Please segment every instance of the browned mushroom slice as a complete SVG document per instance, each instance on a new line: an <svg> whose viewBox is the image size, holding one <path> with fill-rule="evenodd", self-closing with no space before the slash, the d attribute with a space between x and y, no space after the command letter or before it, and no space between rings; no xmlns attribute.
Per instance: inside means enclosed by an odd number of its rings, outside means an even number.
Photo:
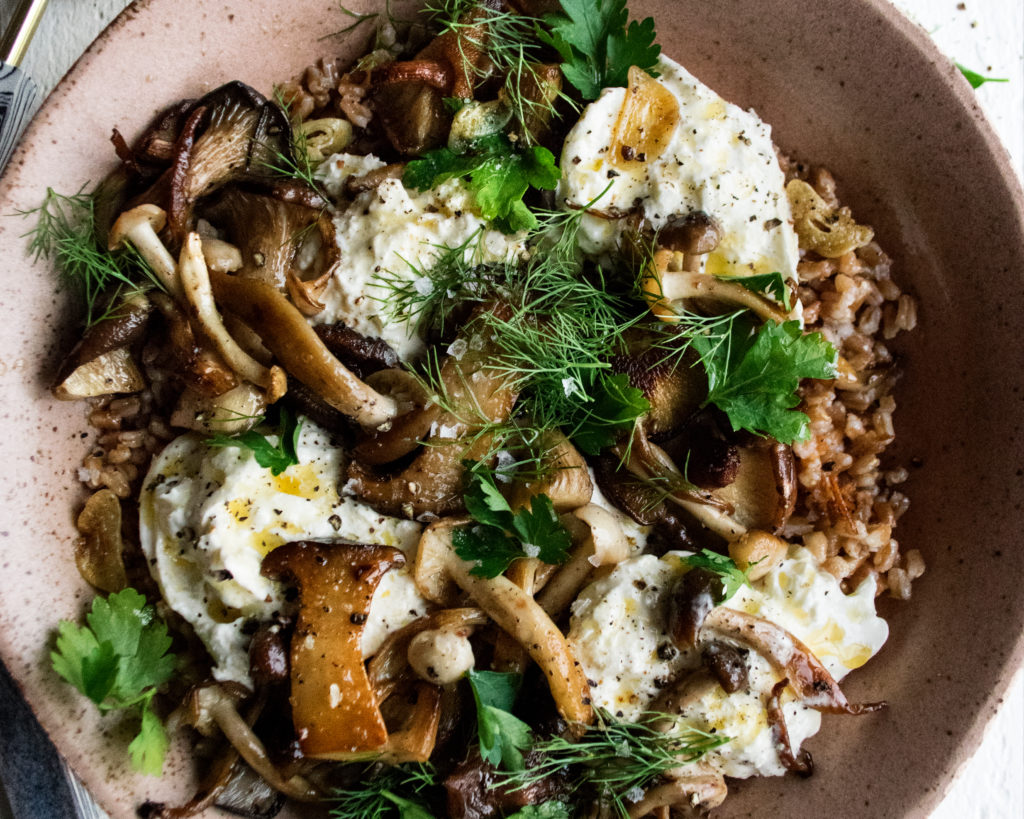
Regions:
<svg viewBox="0 0 1024 819"><path fill-rule="evenodd" d="M877 710L886 706L884 702L855 705L849 703L838 684L810 649L789 632L770 621L719 605L705 618L701 640L713 639L716 635L730 642L747 647L761 655L781 674L785 676L804 704L819 711L857 715Z"/></svg>
<svg viewBox="0 0 1024 819"><path fill-rule="evenodd" d="M494 341L474 331L480 324L471 320L460 335L468 347L461 357L448 356L440 372L449 409L443 410L435 403L430 407L414 410L392 424L392 428L376 434L354 450L355 459L349 465L350 488L357 497L381 512L408 517L449 514L462 508L463 460L478 460L490 450L491 434L481 432L487 425L508 419L518 394L510 388L506 374L486 366L494 351ZM415 434L428 435L423 448L410 464L396 474L380 474L359 462L368 452L374 453L368 460L375 463L382 453L409 452L418 444ZM506 309L497 305L496 312Z"/></svg>
<svg viewBox="0 0 1024 819"><path fill-rule="evenodd" d="M291 703L296 735L304 756L342 760L356 754L383 749L389 737L362 660L361 638L374 590L387 570L404 564L402 552L389 547L302 541L281 545L266 558L260 571L266 576L296 583L299 590L299 614L290 649Z"/></svg>
<svg viewBox="0 0 1024 819"><path fill-rule="evenodd" d="M145 383L128 349L133 344L141 338L147 326L153 305L144 295L138 294L127 299L118 306L109 317L91 326L61 364L54 389L55 398L66 399L95 396L118 392L134 392L143 388Z"/></svg>
<svg viewBox="0 0 1024 819"><path fill-rule="evenodd" d="M650 525L655 523L661 518L664 507L664 494L656 487L643 482L621 464L620 457L605 453L592 460L593 469L597 484L604 496L618 509L626 514L641 525Z"/></svg>
<svg viewBox="0 0 1024 819"><path fill-rule="evenodd" d="M796 495L796 483L795 466L791 447L774 441L765 441L739 449L739 464L733 481L727 486L714 490L714 495L729 504L733 510L732 517L744 530L757 529L775 533L781 531L795 507Z"/></svg>
<svg viewBox="0 0 1024 819"><path fill-rule="evenodd" d="M428 761L436 744L441 715L441 688L425 682L418 682L415 687L416 701L408 718L402 727L392 732L389 736L387 746L381 758L391 764L398 764L412 762L424 763Z"/></svg>
<svg viewBox="0 0 1024 819"><path fill-rule="evenodd" d="M490 449L491 435L482 435L467 447L456 441L449 441L434 445L427 444L407 467L395 474L380 474L354 461L349 463L347 488L356 497L379 512L392 516L417 519L423 516L441 516L457 512L463 508L463 460L480 460Z"/></svg>
<svg viewBox="0 0 1024 819"><path fill-rule="evenodd" d="M553 618L560 617L590 579L596 569L606 566L613 566L629 557L629 543L617 519L607 510L591 502L562 517L573 538L574 548L568 559L550 578L536 598L541 607Z"/></svg>
<svg viewBox="0 0 1024 819"><path fill-rule="evenodd" d="M640 390L651 406L645 417L645 429L652 440L658 441L677 432L700 407L707 396L706 377L701 369L693 366L697 362L689 355L680 362L667 361L664 351L648 347L614 356L611 361L612 369L618 373L625 373L629 378L631 386Z"/></svg>
<svg viewBox="0 0 1024 819"><path fill-rule="evenodd" d="M378 393L358 378L332 355L299 311L276 289L261 282L210 271L210 282L219 307L234 313L254 330L287 372L310 387L329 404L365 426L376 427L390 420L396 414L397 406L394 400Z"/></svg>
<svg viewBox="0 0 1024 819"><path fill-rule="evenodd" d="M668 783L657 785L647 790L642 798L629 808L628 815L631 819L652 815L659 809L669 809L684 806L689 810L705 812L721 805L727 795L727 787L723 776L706 766L685 766L677 778L670 775Z"/></svg>
<svg viewBox="0 0 1024 819"><path fill-rule="evenodd" d="M163 351L174 363L168 368L184 381L186 385L202 395L210 397L222 395L238 386L240 381L235 374L205 340L197 338L184 312L168 297L163 294L157 293L152 295L152 300L164 318L168 342Z"/></svg>
<svg viewBox="0 0 1024 819"><path fill-rule="evenodd" d="M339 322L334 324L322 324L315 326L314 330L330 351L348 367L361 378L365 378L371 374L380 370L395 368L399 366L398 356L388 343L381 339L367 337Z"/></svg>
<svg viewBox="0 0 1024 819"><path fill-rule="evenodd" d="M593 494L593 485L586 462L580 453L558 429L547 432L541 443L543 449L542 470L540 475L517 481L513 487L510 501L513 508L529 505L532 497L542 494L549 498L557 512L567 512L589 503Z"/></svg>

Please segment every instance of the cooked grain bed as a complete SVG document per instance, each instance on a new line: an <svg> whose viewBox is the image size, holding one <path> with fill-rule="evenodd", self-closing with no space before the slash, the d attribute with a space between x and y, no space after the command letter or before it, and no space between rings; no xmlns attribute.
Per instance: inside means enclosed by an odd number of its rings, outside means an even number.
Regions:
<svg viewBox="0 0 1024 819"><path fill-rule="evenodd" d="M902 555L892 531L910 503L899 487L909 476L906 468L885 463L885 451L895 439L893 388L900 372L886 343L917 325L917 302L891 279L891 260L874 241L836 259L821 259L805 253L798 266L799 292L807 331L820 331L835 345L841 356L840 376L834 382L808 381L801 387L802 407L811 419L811 438L795 445L799 486L797 507L784 532L788 539L801 538L827 571L843 582L849 592L872 574L878 580L877 590L905 600L911 594L911 582L925 571L921 552L914 548ZM801 178L810 183L831 208L839 207L833 176L823 169L812 169L783 159L788 179Z"/></svg>

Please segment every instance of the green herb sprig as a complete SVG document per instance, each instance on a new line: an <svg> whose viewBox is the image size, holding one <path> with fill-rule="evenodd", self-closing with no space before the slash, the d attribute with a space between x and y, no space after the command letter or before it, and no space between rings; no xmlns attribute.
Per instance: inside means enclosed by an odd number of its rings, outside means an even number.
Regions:
<svg viewBox="0 0 1024 819"><path fill-rule="evenodd" d="M405 187L417 190L430 189L450 179L465 179L469 189L474 195L482 217L509 234L537 227L537 218L522 200L528 189L554 190L561 176L554 155L542 146L530 146L518 151L504 134L493 134L475 141L469 152L460 155L447 147L438 148L407 164L402 180Z"/></svg>
<svg viewBox="0 0 1024 819"><path fill-rule="evenodd" d="M745 585L750 587L749 573L750 567L745 570L739 569L733 560L728 556L719 554L707 549L702 549L701 552L686 556L681 559L684 565L693 568L703 568L717 575L722 587L722 594L716 601L719 605L729 600Z"/></svg>
<svg viewBox="0 0 1024 819"><path fill-rule="evenodd" d="M374 775L372 768L368 769L355 785L349 788L335 790L330 798L332 819L386 819L391 816L400 819L433 819L434 815L428 800L428 791L438 786L436 771L428 764L412 764L385 768Z"/></svg>
<svg viewBox="0 0 1024 819"><path fill-rule="evenodd" d="M544 19L551 32L541 33L541 38L557 50L563 59L562 70L567 80L578 89L584 100L595 100L603 88L627 85L629 68L634 65L654 75L661 48L655 42L655 26L653 18L630 22L625 0L560 0L563 13L550 15Z"/></svg>
<svg viewBox="0 0 1024 819"><path fill-rule="evenodd" d="M253 429L234 435L218 434L206 440L207 445L214 448L233 447L250 450L260 466L270 469L273 475L279 475L289 467L300 462L296 450L303 420L282 405L277 412L276 429L272 434L277 436L277 443L271 443L267 437ZM275 424L271 419L267 424Z"/></svg>
<svg viewBox="0 0 1024 819"><path fill-rule="evenodd" d="M808 415L793 409L801 403L796 391L803 378L830 379L837 375L837 353L833 346L819 333L804 334L798 321L766 322L758 328L748 314L739 314L729 323L728 336L714 338L698 334L692 338L692 345L700 357L708 378L708 395L706 403L715 405L726 413L734 430L744 429L759 435L768 435L785 444L806 440L810 434Z"/></svg>
<svg viewBox="0 0 1024 819"><path fill-rule="evenodd" d="M537 761L528 768L499 774L499 782L513 788L525 788L553 775L569 771L575 790L592 789L600 800L619 816L629 817L626 795L643 791L660 776L670 770L697 760L705 754L729 742L728 737L701 731L684 724L678 718L663 714L645 714L640 722L630 723L616 720L608 712L598 710L598 723L587 727L578 742L556 736L535 741L531 746ZM654 729L654 723L666 719L676 722L676 726L665 732Z"/></svg>
<svg viewBox="0 0 1024 819"><path fill-rule="evenodd" d="M510 771L521 771L524 767L522 751L530 747L533 739L531 727L511 713L521 682L521 676L514 673L470 670L466 675L472 689L477 710L478 735L481 757L491 765Z"/></svg>
<svg viewBox="0 0 1024 819"><path fill-rule="evenodd" d="M81 297L85 310L85 325L91 326L111 315L120 298L155 287L162 290L162 284L135 249L130 247L110 252L99 243L95 222L95 197L83 188L73 195L63 195L48 187L41 204L37 208L18 212L23 217L35 217L37 223L23 236L29 239L28 251L34 260L45 259L55 262L62 286L75 292Z"/></svg>
<svg viewBox="0 0 1024 819"><path fill-rule="evenodd" d="M59 625L55 651L51 653L53 668L63 678L96 704L102 713L120 710L135 714L140 719L140 729L128 748L134 768L150 775L160 775L169 740L160 718L154 712L152 702L158 688L169 680L175 669L176 657L168 652L172 642L166 627L141 593L129 588L105 598L95 597L84 627L62 619Z"/></svg>
<svg viewBox="0 0 1024 819"><path fill-rule="evenodd" d="M531 556L550 564L561 564L567 559L571 543L569 534L560 521L550 498L543 494L535 495L530 499L530 506L514 511L498 489L494 471L481 462L466 461L467 486L464 497L467 510L476 523L458 528L453 532L453 545L458 556L475 564L470 573L476 576L491 578L503 573L515 559Z"/></svg>

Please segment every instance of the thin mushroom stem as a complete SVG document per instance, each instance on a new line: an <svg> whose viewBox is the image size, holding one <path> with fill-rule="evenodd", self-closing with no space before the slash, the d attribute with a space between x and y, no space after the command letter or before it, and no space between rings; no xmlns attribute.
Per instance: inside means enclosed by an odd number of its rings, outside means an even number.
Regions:
<svg viewBox="0 0 1024 819"><path fill-rule="evenodd" d="M182 295L182 289L177 272L177 266L173 256L160 239L157 233L166 223L166 212L157 206L150 204L143 204L121 214L111 229L109 236L109 249L113 250L128 244L132 245L144 259L167 292L179 300Z"/></svg>
<svg viewBox="0 0 1024 819"><path fill-rule="evenodd" d="M652 312L662 321L675 322L680 320L679 310L673 305L677 303L694 300L750 309L764 321L772 320L781 323L789 318L788 314L766 298L738 283L721 279L709 274L686 269L686 259L684 254L664 248L657 251L641 282L641 290Z"/></svg>
<svg viewBox="0 0 1024 819"><path fill-rule="evenodd" d="M228 332L214 301L207 264L204 257L202 241L197 233L188 234L183 246L179 262L179 273L185 296L202 328L233 371L244 379L264 389L267 395L267 403L272 403L282 396L287 388L286 374L279 366L265 367L243 350Z"/></svg>
<svg viewBox="0 0 1024 819"><path fill-rule="evenodd" d="M589 688L581 666L576 659L566 638L536 601L506 577L483 578L472 575L473 564L458 558L451 545L450 529L447 534L447 555L446 568L453 578L499 626L518 640L545 674L556 705L563 718L570 722L589 724L593 719Z"/></svg>

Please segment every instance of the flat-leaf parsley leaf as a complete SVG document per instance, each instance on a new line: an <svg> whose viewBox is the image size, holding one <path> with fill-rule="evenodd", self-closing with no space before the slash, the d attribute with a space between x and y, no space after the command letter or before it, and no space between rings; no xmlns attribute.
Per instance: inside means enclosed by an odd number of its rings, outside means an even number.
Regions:
<svg viewBox="0 0 1024 819"><path fill-rule="evenodd" d="M531 229L537 225L536 217L521 199L529 188L554 190L561 176L554 155L546 148L537 145L517 151L505 135L495 134L478 140L468 153L460 154L444 147L427 152L421 158L408 162L402 178L406 187L418 190L428 189L454 178L467 178L467 186L474 194L482 216L508 233Z"/></svg>
<svg viewBox="0 0 1024 819"><path fill-rule="evenodd" d="M661 47L654 43L655 33L653 17L627 23L629 15L625 0L560 0L563 13L545 16L545 22L550 28L550 34L542 32L540 38L555 48L563 58L562 71L568 81L579 90L584 99L595 100L603 88L627 85L629 67L634 65L654 75Z"/></svg>
<svg viewBox="0 0 1024 819"><path fill-rule="evenodd" d="M472 689L477 708L478 729L481 757L487 762L510 771L522 770L524 766L522 751L532 743L532 732L530 726L511 713L521 680L519 674L488 671L469 671L466 675Z"/></svg>
<svg viewBox="0 0 1024 819"><path fill-rule="evenodd" d="M713 339L700 335L693 336L693 347L700 356L708 377L708 403L714 404L726 413L734 430L744 429L759 435L768 435L783 443L806 440L809 435L809 419L805 414L794 409L801 402L796 393L802 378L828 379L836 377L837 352L820 333L804 334L797 320L780 323L769 321L756 330L752 321L742 315L733 321L727 339Z"/></svg>
<svg viewBox="0 0 1024 819"><path fill-rule="evenodd" d="M566 561L571 544L570 535L560 521L550 498L543 494L535 495L530 499L530 505L514 512L497 487L494 472L481 463L466 462L467 485L464 497L466 508L477 523L457 528L453 533L453 544L458 557L476 564L470 571L475 576L491 578L502 574L514 560L525 557L537 557L545 563L558 564Z"/></svg>
<svg viewBox="0 0 1024 819"><path fill-rule="evenodd" d="M279 475L290 466L298 464L297 443L302 424L301 419L282 406L278 411L277 443L273 444L265 436L254 430L235 435L218 434L207 440L207 445L213 447L236 447L250 450L260 466L270 469L273 475Z"/></svg>
<svg viewBox="0 0 1024 819"><path fill-rule="evenodd" d="M83 627L62 619L59 625L55 651L50 654L54 670L96 704L100 711L126 710L136 712L141 720L140 731L128 747L133 765L147 774L159 775L169 742L164 727L151 706L157 689L170 678L175 668L176 656L167 653L172 643L166 627L141 593L129 588L105 598L96 597Z"/></svg>
<svg viewBox="0 0 1024 819"><path fill-rule="evenodd" d="M730 557L703 548L702 551L682 558L682 562L691 568L703 568L717 575L722 585L722 594L716 603L724 603L736 594L743 585L751 586L748 575L749 569L741 571Z"/></svg>

